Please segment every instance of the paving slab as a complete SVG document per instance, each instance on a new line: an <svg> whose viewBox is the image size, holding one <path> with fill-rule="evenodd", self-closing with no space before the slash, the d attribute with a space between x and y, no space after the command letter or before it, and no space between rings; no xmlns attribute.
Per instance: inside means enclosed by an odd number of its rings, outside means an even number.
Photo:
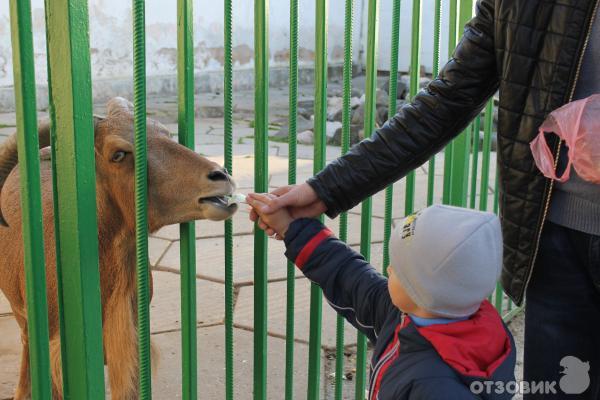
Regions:
<svg viewBox="0 0 600 400"><path fill-rule="evenodd" d="M18 381L22 348L20 337L20 330L14 318L9 316L0 317L0 399L10 399L13 395Z"/></svg>
<svg viewBox="0 0 600 400"><path fill-rule="evenodd" d="M225 331L223 326L218 326L198 329L198 389L203 399L212 400L220 400L225 398L225 350L224 343ZM153 399L162 400L181 399L181 340L179 332L173 332L153 335L154 343L160 348L161 358L157 373L153 380ZM234 329L234 398L239 400L252 399L253 387L253 333L240 329ZM279 400L283 399L285 376L285 341L277 338L268 337L266 350L268 370L267 385L267 400ZM294 398L306 398L308 346L301 344L296 344L294 354Z"/></svg>
<svg viewBox="0 0 600 400"><path fill-rule="evenodd" d="M224 257L225 247L223 238L196 239L196 251L197 273L201 277L220 282L224 282L224 268L225 262ZM233 245L234 284L248 284L254 281L254 244L254 239L253 235L234 236ZM282 241L271 239L268 243L267 271L269 280L278 280L287 278L287 260L284 255L285 248ZM174 271L179 271L179 242L174 242L158 264L158 268L164 268ZM382 243L372 244L372 259L375 265L380 265ZM378 229L376 235L380 235L383 229ZM353 231L352 236L356 236L360 233ZM352 247L358 251L358 244ZM297 276L301 276L301 272L297 272Z"/></svg>
<svg viewBox="0 0 600 400"><path fill-rule="evenodd" d="M220 282L224 282L224 255L225 247L223 238L208 238L196 240L196 250L197 272L199 276ZM233 246L234 284L252 283L254 277L253 257L254 251L254 237L250 235L234 236ZM270 280L285 278L287 273L287 263L284 253L284 243L273 239L268 241L268 275ZM179 242L174 242L158 265L161 268L167 268L179 272Z"/></svg>
<svg viewBox="0 0 600 400"><path fill-rule="evenodd" d="M221 221L214 221L203 220L199 221L196 221L196 238L203 238L224 236L224 223ZM249 214L246 210L246 205L242 204L239 211L233 216L233 227L234 235L247 234L251 234L253 231L253 224L249 219ZM179 240L179 225L168 225L152 235L152 237L168 240L170 241ZM244 192L244 190L240 190L240 192Z"/></svg>
<svg viewBox="0 0 600 400"><path fill-rule="evenodd" d="M153 296L150 308L151 316L151 332L156 332L181 329L181 306L180 275L174 273L157 271L153 271ZM224 285L218 283L197 279L196 282L197 288L196 293L197 299L196 304L198 325L206 325L219 323L223 322L225 315L225 303L224 299L225 293Z"/></svg>
<svg viewBox="0 0 600 400"><path fill-rule="evenodd" d="M273 282L268 285L268 330L270 334L281 337L285 337L286 327L286 312L287 282ZM308 342L309 338L310 318L310 282L305 278L295 279L295 308L294 316L295 324L294 335L297 340ZM250 286L241 288L236 304L234 322L238 325L252 329L254 325L253 314L254 287ZM329 348L335 348L336 342L336 324L337 314L327 303L323 298L322 341L322 346ZM356 345L356 330L347 322L345 328L346 345Z"/></svg>
<svg viewBox="0 0 600 400"><path fill-rule="evenodd" d="M171 241L155 237L149 237L148 246L150 266L155 266L157 262L162 256L171 243Z"/></svg>
<svg viewBox="0 0 600 400"><path fill-rule="evenodd" d="M8 301L2 292L0 290L0 315L12 313L12 311L10 305Z"/></svg>

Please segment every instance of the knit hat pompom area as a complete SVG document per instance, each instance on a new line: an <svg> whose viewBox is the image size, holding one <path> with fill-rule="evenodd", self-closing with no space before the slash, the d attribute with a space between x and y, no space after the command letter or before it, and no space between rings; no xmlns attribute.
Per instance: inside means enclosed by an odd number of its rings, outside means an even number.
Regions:
<svg viewBox="0 0 600 400"><path fill-rule="evenodd" d="M482 301L493 292L502 269L502 237L499 219L496 214L443 205L434 205L405 218L393 231L390 240L390 260L392 268L409 296L419 307L440 317L457 318L469 316L477 311Z"/></svg>

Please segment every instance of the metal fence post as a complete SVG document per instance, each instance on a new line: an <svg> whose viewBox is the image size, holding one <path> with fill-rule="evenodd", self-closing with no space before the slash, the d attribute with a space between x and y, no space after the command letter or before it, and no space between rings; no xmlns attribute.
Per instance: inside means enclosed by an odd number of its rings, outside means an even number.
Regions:
<svg viewBox="0 0 600 400"><path fill-rule="evenodd" d="M62 306L61 315L63 328L61 350L66 393L64 398L89 399L104 399L104 391L100 290L98 264L98 233L96 217L94 138L92 111L87 0L57 0L46 2L47 14L48 56L52 97L51 101L55 116L56 143L55 158L58 213L61 217L57 224L58 258L60 262L57 266L61 290L59 295Z"/></svg>

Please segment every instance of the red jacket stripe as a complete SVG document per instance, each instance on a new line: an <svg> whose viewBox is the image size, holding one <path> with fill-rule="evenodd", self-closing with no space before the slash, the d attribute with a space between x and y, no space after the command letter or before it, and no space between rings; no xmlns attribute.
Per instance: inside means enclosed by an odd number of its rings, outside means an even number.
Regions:
<svg viewBox="0 0 600 400"><path fill-rule="evenodd" d="M324 240L333 235L333 232L327 228L324 228L309 241L303 248L298 255L295 262L296 266L300 269L302 269L314 251Z"/></svg>

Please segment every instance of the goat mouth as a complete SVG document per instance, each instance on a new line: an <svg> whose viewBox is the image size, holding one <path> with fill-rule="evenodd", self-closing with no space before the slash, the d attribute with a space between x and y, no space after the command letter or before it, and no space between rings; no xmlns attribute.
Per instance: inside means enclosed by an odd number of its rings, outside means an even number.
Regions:
<svg viewBox="0 0 600 400"><path fill-rule="evenodd" d="M210 205L222 208L228 209L232 208L236 206L235 204L229 204L227 198L224 196L211 196L213 197L208 197L199 199L200 204L210 204Z"/></svg>

